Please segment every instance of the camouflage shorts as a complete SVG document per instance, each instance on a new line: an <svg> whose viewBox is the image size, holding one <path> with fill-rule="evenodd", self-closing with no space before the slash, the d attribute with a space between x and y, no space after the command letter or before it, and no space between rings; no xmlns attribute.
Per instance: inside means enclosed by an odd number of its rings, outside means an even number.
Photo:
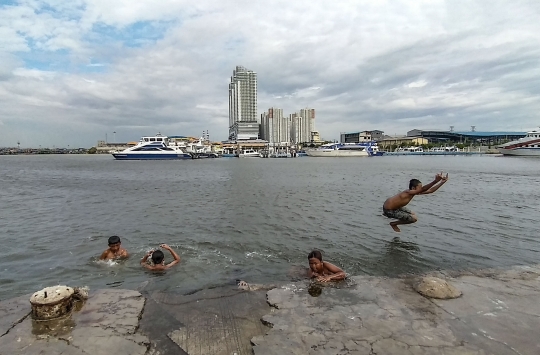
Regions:
<svg viewBox="0 0 540 355"><path fill-rule="evenodd" d="M404 207L402 207L397 209L391 210L383 208L383 213L386 217L394 219L398 219L398 220L411 223L415 221L414 217L412 216L412 212L408 209Z"/></svg>

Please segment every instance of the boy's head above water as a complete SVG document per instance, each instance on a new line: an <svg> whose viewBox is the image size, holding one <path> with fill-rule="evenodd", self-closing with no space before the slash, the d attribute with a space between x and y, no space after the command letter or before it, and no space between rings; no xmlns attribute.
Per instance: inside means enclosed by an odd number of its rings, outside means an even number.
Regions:
<svg viewBox="0 0 540 355"><path fill-rule="evenodd" d="M155 265L158 265L162 263L164 259L164 254L161 250L157 250L153 252L151 257L152 261Z"/></svg>
<svg viewBox="0 0 540 355"><path fill-rule="evenodd" d="M109 236L108 243L109 248L112 252L116 252L120 249L121 243L120 238L117 236L111 236L110 238Z"/></svg>
<svg viewBox="0 0 540 355"><path fill-rule="evenodd" d="M409 190L414 190L423 188L422 187L422 183L417 179L411 179L409 183Z"/></svg>
<svg viewBox="0 0 540 355"><path fill-rule="evenodd" d="M314 250L308 254L308 258L310 269L314 272L318 273L322 271L324 266L322 259L322 254L319 250Z"/></svg>

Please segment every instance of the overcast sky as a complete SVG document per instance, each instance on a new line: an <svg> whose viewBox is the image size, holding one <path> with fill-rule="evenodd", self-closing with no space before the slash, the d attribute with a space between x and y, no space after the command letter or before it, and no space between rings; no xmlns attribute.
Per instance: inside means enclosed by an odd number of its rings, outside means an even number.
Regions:
<svg viewBox="0 0 540 355"><path fill-rule="evenodd" d="M154 134L199 136L208 128L212 140L225 140L228 135L228 82L236 65L242 65L258 73L258 113L273 107L283 108L286 115L307 107L316 109L316 128L324 139L339 138L339 132L379 129L390 135L402 134L411 129L448 129L451 124L456 131L468 131L473 124L477 131L526 131L540 126L540 0L494 0L310 1L108 0L0 0L0 146L53 146L90 147L107 135L109 141L129 141L138 140L141 135Z"/></svg>

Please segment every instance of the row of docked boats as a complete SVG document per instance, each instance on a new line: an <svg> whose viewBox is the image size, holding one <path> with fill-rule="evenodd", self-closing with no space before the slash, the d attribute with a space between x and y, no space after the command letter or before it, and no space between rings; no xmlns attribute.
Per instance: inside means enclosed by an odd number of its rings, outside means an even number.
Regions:
<svg viewBox="0 0 540 355"><path fill-rule="evenodd" d="M182 142L174 141L165 136L158 134L154 136L145 136L134 146L121 151L111 152L115 159L122 160L189 159L232 157L250 158L255 157L286 157L299 156L322 157L359 157L380 156L386 153L379 150L377 142L347 143L329 143L316 148L303 151L295 151L275 152L271 154L265 154L252 149L247 149L237 152L231 150L218 153L212 150L211 146L205 144L202 138L194 142ZM540 131L529 131L526 136L520 139L506 143L497 147L498 151L504 155L525 156L540 156ZM395 152L387 153L396 155L407 154L467 154L467 152L461 152L457 147L450 147L434 148L426 152L420 147L409 147L407 148L398 148Z"/></svg>
<svg viewBox="0 0 540 355"><path fill-rule="evenodd" d="M169 139L169 137L158 134L154 136L148 136L142 137L138 143L134 146L121 151L117 151L111 152L115 159L120 160L156 160L179 159L189 159L231 157L249 158L256 157L272 157L276 158L309 156L314 157L364 157L383 155L379 149L376 142L354 143L332 143L323 145L318 148L298 151L279 151L268 154L251 149L246 149L239 152L235 152L229 149L219 153L212 150L211 146L205 144L201 137L200 141L192 142L179 142Z"/></svg>

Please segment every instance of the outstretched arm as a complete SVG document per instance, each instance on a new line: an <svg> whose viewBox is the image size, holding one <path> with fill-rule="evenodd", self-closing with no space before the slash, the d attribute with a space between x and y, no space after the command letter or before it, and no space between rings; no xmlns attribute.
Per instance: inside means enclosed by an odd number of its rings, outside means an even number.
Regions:
<svg viewBox="0 0 540 355"><path fill-rule="evenodd" d="M443 172L442 172L438 174L437 173L434 180L430 183L422 187L422 192L428 191L430 189L437 183L443 179Z"/></svg>
<svg viewBox="0 0 540 355"><path fill-rule="evenodd" d="M173 257L174 259L172 262L165 266L166 270L167 269L179 263L180 262L180 258L175 251L166 244L161 244L160 247L169 251Z"/></svg>
<svg viewBox="0 0 540 355"><path fill-rule="evenodd" d="M440 183L434 186L433 186L427 190L422 192L421 194L430 194L438 190L442 185L448 181L448 174L447 172L446 176L441 179Z"/></svg>

